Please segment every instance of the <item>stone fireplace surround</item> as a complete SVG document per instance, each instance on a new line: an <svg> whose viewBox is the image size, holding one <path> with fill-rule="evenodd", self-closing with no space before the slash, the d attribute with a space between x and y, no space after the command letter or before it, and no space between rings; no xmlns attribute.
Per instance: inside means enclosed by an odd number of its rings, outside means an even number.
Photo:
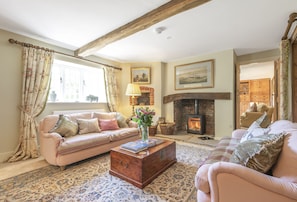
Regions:
<svg viewBox="0 0 297 202"><path fill-rule="evenodd" d="M186 131L187 119L187 114L195 114L195 100L198 100L198 110L199 114L204 114L206 117L206 131L205 135L215 136L215 109L214 104L216 99L231 100L231 93L224 93L218 92L220 93L185 93L173 94L163 97L163 102L164 104L168 103L173 102L174 108L174 121L176 125L176 131Z"/></svg>

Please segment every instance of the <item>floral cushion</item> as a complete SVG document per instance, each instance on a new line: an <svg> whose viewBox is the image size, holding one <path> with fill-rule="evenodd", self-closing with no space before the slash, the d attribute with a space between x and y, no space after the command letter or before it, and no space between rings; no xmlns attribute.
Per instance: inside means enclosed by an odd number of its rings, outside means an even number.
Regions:
<svg viewBox="0 0 297 202"><path fill-rule="evenodd" d="M284 133L280 133L278 134L271 134L258 136L251 139L245 141L237 145L230 159L230 162L237 163L242 165L260 172L264 173L268 172L275 163L282 149L284 136Z"/></svg>

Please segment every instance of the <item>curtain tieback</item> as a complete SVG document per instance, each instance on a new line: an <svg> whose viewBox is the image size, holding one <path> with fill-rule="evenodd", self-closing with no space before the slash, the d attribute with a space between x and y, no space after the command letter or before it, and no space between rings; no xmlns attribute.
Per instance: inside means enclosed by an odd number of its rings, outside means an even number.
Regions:
<svg viewBox="0 0 297 202"><path fill-rule="evenodd" d="M34 116L29 112L30 111L25 108L27 107L20 106L18 107L21 111L22 112L28 116L28 118L34 120Z"/></svg>

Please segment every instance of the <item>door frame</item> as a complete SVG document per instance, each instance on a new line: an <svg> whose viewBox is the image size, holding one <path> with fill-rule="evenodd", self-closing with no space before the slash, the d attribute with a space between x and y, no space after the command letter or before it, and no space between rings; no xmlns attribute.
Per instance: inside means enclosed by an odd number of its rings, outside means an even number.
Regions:
<svg viewBox="0 0 297 202"><path fill-rule="evenodd" d="M277 113L273 113L273 120L277 120L278 118L278 101L279 103L278 89L279 83L278 74L276 74L276 70L277 72L279 68L279 56L278 58L270 59L261 59L245 62L240 63L236 63L235 74L235 90L235 118L236 116L235 124L236 128L240 128L240 95L239 91L240 81L240 66L242 65L246 65L254 63L260 63L265 62L274 61L274 80L272 88L274 91L273 101L275 106L274 112L276 112Z"/></svg>

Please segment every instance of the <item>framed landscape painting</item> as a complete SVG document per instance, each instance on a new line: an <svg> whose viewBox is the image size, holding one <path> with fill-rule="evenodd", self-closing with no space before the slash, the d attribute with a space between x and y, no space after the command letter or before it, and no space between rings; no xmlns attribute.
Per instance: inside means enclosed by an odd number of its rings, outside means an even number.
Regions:
<svg viewBox="0 0 297 202"><path fill-rule="evenodd" d="M142 84L150 84L151 82L151 71L150 67L131 67L131 83Z"/></svg>
<svg viewBox="0 0 297 202"><path fill-rule="evenodd" d="M175 66L175 89L178 90L186 89L203 88L210 88L214 86L214 60L207 60L205 61L204 61L193 63Z"/></svg>

